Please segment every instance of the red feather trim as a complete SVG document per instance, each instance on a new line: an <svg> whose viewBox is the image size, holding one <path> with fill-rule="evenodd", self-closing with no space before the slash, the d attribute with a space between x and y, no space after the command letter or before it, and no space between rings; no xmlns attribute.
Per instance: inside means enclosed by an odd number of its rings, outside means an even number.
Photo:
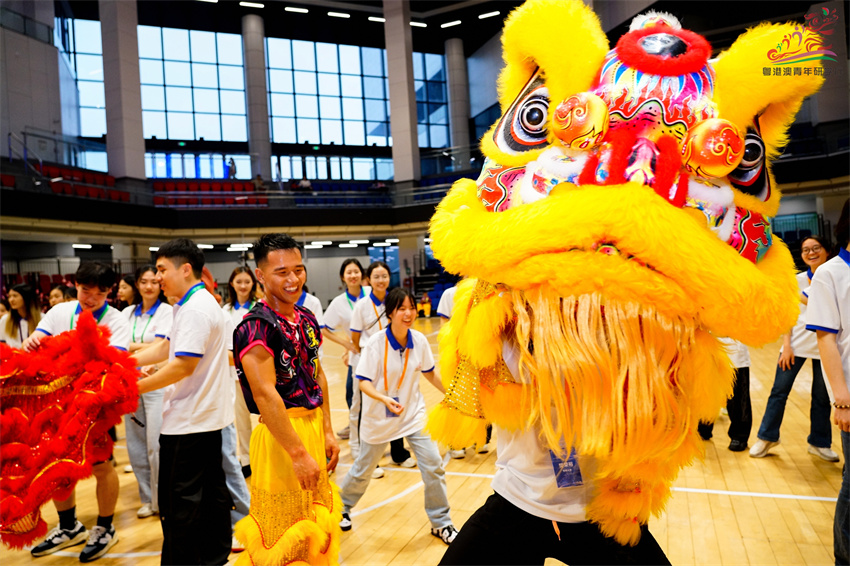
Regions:
<svg viewBox="0 0 850 566"><path fill-rule="evenodd" d="M656 158L655 178L652 185L654 190L661 196L669 201L673 204L679 207L684 206L684 196L681 197L681 204L676 204L673 200L679 200L678 193L671 195L671 191L677 175L682 168L681 152L676 138L670 135L663 135L658 140L656 145L660 154Z"/></svg>
<svg viewBox="0 0 850 566"><path fill-rule="evenodd" d="M689 30L676 30L664 24L657 25L630 32L621 37L616 46L616 54L624 64L645 73L662 76L678 76L698 72L706 65L711 54L711 46L703 37ZM658 33L664 33L677 36L687 44L687 51L682 55L675 57L652 55L645 52L639 44L641 38Z"/></svg>

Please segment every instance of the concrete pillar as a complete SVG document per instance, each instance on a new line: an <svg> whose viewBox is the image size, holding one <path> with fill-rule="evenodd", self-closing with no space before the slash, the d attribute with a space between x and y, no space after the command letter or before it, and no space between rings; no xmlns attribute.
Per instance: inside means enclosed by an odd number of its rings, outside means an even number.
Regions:
<svg viewBox="0 0 850 566"><path fill-rule="evenodd" d="M251 176L262 175L266 181L272 178L271 163L271 145L269 123L268 92L267 87L264 24L262 17L255 14L249 14L242 17L242 33L247 110L249 151L251 160Z"/></svg>
<svg viewBox="0 0 850 566"><path fill-rule="evenodd" d="M406 278L411 278L419 274L415 270L415 258L419 252L422 236L411 236L400 236L398 244L400 272L400 285L403 285ZM412 292L412 288L407 289Z"/></svg>
<svg viewBox="0 0 850 566"><path fill-rule="evenodd" d="M469 80L462 38L450 38L445 43L445 57L447 72L448 108L450 131L450 145L455 148L459 147L463 149L453 151L454 165L453 170L464 170L469 168L470 150L469 128L470 112Z"/></svg>
<svg viewBox="0 0 850 566"><path fill-rule="evenodd" d="M385 38L391 119L392 149L395 187L403 189L415 186L421 175L417 127L417 113L413 74L412 49L412 39L410 25L410 8L408 0L383 0Z"/></svg>
<svg viewBox="0 0 850 566"><path fill-rule="evenodd" d="M142 120L137 29L137 6L135 0L100 0L99 7L102 35L103 64L107 129L107 153L109 173L117 178L142 180L146 178L144 163L145 149Z"/></svg>

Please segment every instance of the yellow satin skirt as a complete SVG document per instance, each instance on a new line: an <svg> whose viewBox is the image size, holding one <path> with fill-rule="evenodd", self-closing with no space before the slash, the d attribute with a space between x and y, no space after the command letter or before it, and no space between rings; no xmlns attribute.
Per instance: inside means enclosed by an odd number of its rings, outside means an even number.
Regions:
<svg viewBox="0 0 850 566"><path fill-rule="evenodd" d="M307 492L302 490L294 472L290 456L273 436L266 425L261 422L253 431L250 444L251 480L251 499L249 515L238 522L235 528L235 537L245 545L245 551L239 555L235 565L338 565L338 559L342 506L337 487L328 478L324 440L322 409L287 409L290 421L309 454L315 459L320 469L317 492Z"/></svg>

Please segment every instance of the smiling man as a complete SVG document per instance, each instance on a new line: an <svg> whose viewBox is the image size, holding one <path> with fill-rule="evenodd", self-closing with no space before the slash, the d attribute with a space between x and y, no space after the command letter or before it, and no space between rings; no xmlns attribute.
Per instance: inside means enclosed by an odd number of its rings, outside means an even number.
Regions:
<svg viewBox="0 0 850 566"><path fill-rule="evenodd" d="M175 239L160 247L157 253L157 280L166 296L179 300L173 305L173 323L167 339L142 351L136 356L138 365L145 366L169 360L160 370L138 382L140 394L165 387L160 440L159 500L161 525L163 532L162 564L198 564L219 565L227 562L231 547L230 511L232 503L222 466L222 430L234 422L233 393L228 361L228 333L219 305L200 280L205 258L194 242L187 239Z"/></svg>
<svg viewBox="0 0 850 566"><path fill-rule="evenodd" d="M56 304L41 320L32 335L23 342L22 349L26 351L35 351L45 337L52 336L74 329L83 310L91 312L98 324L110 328L110 345L126 351L130 341L130 327L125 317L116 309L110 307L105 301L117 278L111 267L101 262L87 262L81 264L75 275L78 300ZM49 532L45 539L31 550L32 555L37 557L51 554L67 547L74 546L86 541L86 545L79 556L81 562L89 562L105 554L119 539L112 522L119 491L119 480L112 463L112 455L108 460L93 465L93 473L96 479L96 494L98 506L97 524L89 533L76 517L75 492L64 501L54 500L59 517L59 526ZM114 428L111 432L114 439Z"/></svg>
<svg viewBox="0 0 850 566"><path fill-rule="evenodd" d="M341 504L327 476L337 465L339 449L331 428L327 382L319 360L319 349L322 339L320 326L312 312L298 304L302 295L304 266L301 252L295 240L284 234L266 234L254 243L253 250L257 265L256 274L267 295L243 319L234 333L234 358L249 412L262 415L260 423L253 432L250 453L252 473L250 516L237 523L236 535L245 545L246 551L236 564L336 563L339 547ZM269 548L263 541L273 541Z"/></svg>

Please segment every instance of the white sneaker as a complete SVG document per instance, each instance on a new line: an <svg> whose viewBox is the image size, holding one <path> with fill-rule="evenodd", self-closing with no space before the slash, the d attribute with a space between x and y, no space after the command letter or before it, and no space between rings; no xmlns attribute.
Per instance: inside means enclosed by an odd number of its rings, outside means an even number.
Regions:
<svg viewBox="0 0 850 566"><path fill-rule="evenodd" d="M244 545L234 536L232 537L231 548L231 552L237 553L240 552L244 551Z"/></svg>
<svg viewBox="0 0 850 566"><path fill-rule="evenodd" d="M412 468L416 467L416 461L411 457L410 457L403 462L395 464L397 465L404 468Z"/></svg>
<svg viewBox="0 0 850 566"><path fill-rule="evenodd" d="M96 526L91 529L86 545L79 556L80 562L90 562L106 554L110 548L118 542L119 538L114 526L110 526L109 529L101 526Z"/></svg>
<svg viewBox="0 0 850 566"><path fill-rule="evenodd" d="M766 456L771 448L779 444L780 442L779 440L775 442L758 439L750 449L749 456L755 458L761 458Z"/></svg>
<svg viewBox="0 0 850 566"><path fill-rule="evenodd" d="M456 529L453 525L449 525L439 529L431 528L431 534L436 537L441 539L446 545L450 545L456 537L458 533Z"/></svg>
<svg viewBox="0 0 850 566"><path fill-rule="evenodd" d="M339 524L341 531L347 531L351 530L352 526L352 522L349 513L343 512L342 514L342 518Z"/></svg>
<svg viewBox="0 0 850 566"><path fill-rule="evenodd" d="M478 453L481 454L489 453L492 449L492 444L490 443L486 443L478 449Z"/></svg>
<svg viewBox="0 0 850 566"><path fill-rule="evenodd" d="M137 516L140 518L144 518L149 517L156 513L150 504L145 504L137 510Z"/></svg>
<svg viewBox="0 0 850 566"><path fill-rule="evenodd" d="M83 543L88 538L88 533L85 527L81 522L77 521L73 529L69 530L62 529L58 526L51 530L46 536L43 541L31 549L31 554L36 557L44 556L58 551L65 548Z"/></svg>
<svg viewBox="0 0 850 566"><path fill-rule="evenodd" d="M372 475L371 473L373 479L378 479L383 478L385 474L384 470L380 467L377 467L372 471Z"/></svg>
<svg viewBox="0 0 850 566"><path fill-rule="evenodd" d="M130 464L126 464L128 465L125 465L123 470L125 474L126 473L132 473L133 469L131 465Z"/></svg>
<svg viewBox="0 0 850 566"><path fill-rule="evenodd" d="M466 454L465 450L461 449L462 450L449 450L449 454L451 458L456 459L461 459L465 458L465 454Z"/></svg>
<svg viewBox="0 0 850 566"><path fill-rule="evenodd" d="M817 447L809 444L808 448L808 452L830 462L837 462L840 460L839 455L828 447Z"/></svg>

